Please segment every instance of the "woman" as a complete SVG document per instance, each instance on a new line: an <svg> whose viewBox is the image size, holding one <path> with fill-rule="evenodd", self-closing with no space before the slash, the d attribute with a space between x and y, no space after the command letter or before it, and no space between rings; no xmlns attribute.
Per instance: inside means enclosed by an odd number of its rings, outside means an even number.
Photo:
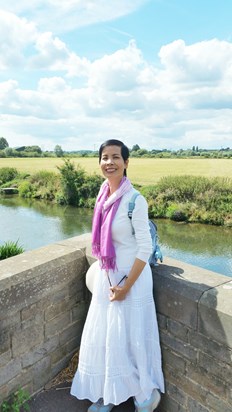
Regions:
<svg viewBox="0 0 232 412"><path fill-rule="evenodd" d="M115 406L134 396L135 412L153 412L160 400L160 391L164 393L164 387L159 339L155 308L153 297L152 276L150 267L147 262L152 248L149 230L147 203L142 195L137 197L131 221L128 216L128 204L135 190L126 175L129 159L129 149L120 141L112 139L102 144L99 150L99 161L102 172L106 179L102 185L97 198L94 211L92 237L92 254L98 258L99 264L99 269L96 274L92 299L82 336L78 369L72 382L71 394L80 399L89 399L94 403L88 408L88 412L109 412ZM133 235L132 224L134 229Z"/></svg>

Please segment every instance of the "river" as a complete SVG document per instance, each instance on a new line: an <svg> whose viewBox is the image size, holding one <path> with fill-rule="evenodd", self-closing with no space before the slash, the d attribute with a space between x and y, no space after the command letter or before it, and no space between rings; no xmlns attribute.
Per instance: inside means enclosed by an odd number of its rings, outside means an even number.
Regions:
<svg viewBox="0 0 232 412"><path fill-rule="evenodd" d="M7 241L16 241L23 246L25 250L32 250L65 239L91 231L92 210L86 209L80 209L68 206L61 206L41 201L26 199L21 198L17 196L0 196L0 245ZM164 257L167 256L232 277L232 228L219 227L207 225L178 223L167 220L160 219L156 221L158 227L159 241Z"/></svg>

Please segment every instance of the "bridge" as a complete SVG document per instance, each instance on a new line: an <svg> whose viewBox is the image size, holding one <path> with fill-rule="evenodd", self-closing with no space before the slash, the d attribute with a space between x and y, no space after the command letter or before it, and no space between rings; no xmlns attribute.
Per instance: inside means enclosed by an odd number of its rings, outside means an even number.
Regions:
<svg viewBox="0 0 232 412"><path fill-rule="evenodd" d="M40 391L67 366L70 360L79 348L82 330L91 296L85 285L85 275L89 266L93 261L90 250L90 234L72 238L1 261L0 268L0 403L19 387L28 389L32 395ZM154 291L160 334L166 388L158 412L188 411L215 412L219 411L230 412L232 401L231 395L232 323L232 279L222 275L166 257L164 263L153 269Z"/></svg>

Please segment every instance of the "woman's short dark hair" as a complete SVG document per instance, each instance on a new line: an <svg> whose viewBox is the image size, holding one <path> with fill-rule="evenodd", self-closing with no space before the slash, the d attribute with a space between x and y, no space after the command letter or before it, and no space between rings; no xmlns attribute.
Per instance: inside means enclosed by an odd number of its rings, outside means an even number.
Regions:
<svg viewBox="0 0 232 412"><path fill-rule="evenodd" d="M129 156L129 150L128 148L122 141L114 139L110 139L101 144L101 145L99 149L99 163L100 163L102 155L103 149L108 146L117 146L121 147L121 154L124 161L124 162L128 160ZM124 169L124 176L126 176L126 169Z"/></svg>

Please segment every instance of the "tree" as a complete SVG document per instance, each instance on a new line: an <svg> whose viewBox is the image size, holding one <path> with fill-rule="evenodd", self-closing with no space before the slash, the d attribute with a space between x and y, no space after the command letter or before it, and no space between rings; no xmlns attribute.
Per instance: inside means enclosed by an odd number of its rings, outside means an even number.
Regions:
<svg viewBox="0 0 232 412"><path fill-rule="evenodd" d="M63 157L64 153L60 145L56 145L54 149L54 152L57 157Z"/></svg>
<svg viewBox="0 0 232 412"><path fill-rule="evenodd" d="M4 137L1 137L0 140L0 150L2 150L6 148L7 147L9 147L9 145L7 141Z"/></svg>
<svg viewBox="0 0 232 412"><path fill-rule="evenodd" d="M133 145L132 149L130 150L135 151L141 150L140 149L140 148L138 144L134 144L136 145Z"/></svg>

